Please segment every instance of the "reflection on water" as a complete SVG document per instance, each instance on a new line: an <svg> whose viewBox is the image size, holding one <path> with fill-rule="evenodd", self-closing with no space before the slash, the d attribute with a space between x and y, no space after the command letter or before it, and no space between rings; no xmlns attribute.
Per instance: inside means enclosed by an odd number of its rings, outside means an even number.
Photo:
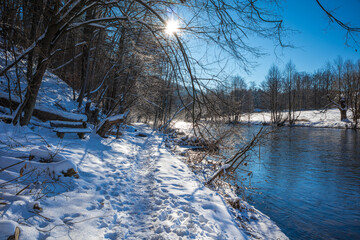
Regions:
<svg viewBox="0 0 360 240"><path fill-rule="evenodd" d="M353 130L302 128L281 128L276 133L272 133L269 140L261 149L261 161L254 162L249 167L254 174L252 180L252 186L259 189L257 194L251 194L250 202L258 209L272 218L290 239L360 239L360 135ZM258 127L254 126L247 129L252 132L258 130Z"/></svg>

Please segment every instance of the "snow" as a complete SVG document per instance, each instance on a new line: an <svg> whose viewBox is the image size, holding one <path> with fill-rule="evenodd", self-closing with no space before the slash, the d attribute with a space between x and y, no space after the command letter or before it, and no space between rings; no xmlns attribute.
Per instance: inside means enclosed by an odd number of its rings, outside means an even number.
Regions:
<svg viewBox="0 0 360 240"><path fill-rule="evenodd" d="M49 122L51 123L49 124L55 125L53 126L62 125L70 126L79 127L83 127L84 122L83 124L83 122L78 122L64 121L54 120Z"/></svg>
<svg viewBox="0 0 360 240"><path fill-rule="evenodd" d="M30 151L30 158L34 158L31 160L35 161L50 160L50 159L55 162L59 162L65 160L60 154L57 154L57 152L54 152L50 149L46 147L42 146L38 147L40 148L35 148Z"/></svg>
<svg viewBox="0 0 360 240"><path fill-rule="evenodd" d="M76 121L87 121L87 116L83 114L73 113L60 110L54 109L45 105L36 104L35 109L36 110L44 111L47 112L56 114L63 117L67 119L70 119Z"/></svg>
<svg viewBox="0 0 360 240"><path fill-rule="evenodd" d="M128 17L124 16L117 16L113 17L105 17L96 19L92 19L87 21L82 22L78 22L70 24L68 30L74 28L84 25L96 24L98 22L107 22L123 20L128 20Z"/></svg>
<svg viewBox="0 0 360 240"><path fill-rule="evenodd" d="M99 24L94 23L90 23L89 26L100 28L106 29L104 28L106 28L106 26Z"/></svg>
<svg viewBox="0 0 360 240"><path fill-rule="evenodd" d="M27 149L29 153L28 154L24 152L11 149L8 151L1 151L2 155L0 158L0 168L6 168L5 173L10 176L14 176L21 172L21 174L25 175L28 173L30 174L45 173L56 177L61 176L62 172L68 172L69 169L73 169L76 173L77 167L71 159L66 159L59 153L58 149L51 146L42 146L38 147L35 147L31 149Z"/></svg>
<svg viewBox="0 0 360 240"><path fill-rule="evenodd" d="M105 119L105 121L109 121L110 122L122 120L126 118L129 112L127 112L123 114L119 114L117 115L111 116Z"/></svg>
<svg viewBox="0 0 360 240"><path fill-rule="evenodd" d="M63 117L67 119L71 119L75 121L87 121L87 116L83 114L74 113L68 112L61 110L55 108L55 106L49 106L49 104L51 101L46 102L48 103L39 103L37 102L35 106L35 110L43 111L44 112L53 113ZM0 98L9 99L8 93L4 92L0 90ZM19 97L12 95L11 98L11 100L19 103L20 101ZM44 100L47 98L43 99Z"/></svg>
<svg viewBox="0 0 360 240"><path fill-rule="evenodd" d="M73 90L63 81L54 74L47 70L44 75L43 79L38 95L36 106L36 108L49 110L48 109L63 111L74 112L77 108L77 102L73 100ZM18 95L18 88L15 66L7 72L7 76L13 81L10 81L11 89L15 89ZM0 90L4 96L8 96L8 79L4 76L0 76ZM23 100L25 95L26 89L26 79L20 76L20 84L22 95ZM4 68L7 64L5 62L5 55L4 51L0 51L0 68ZM19 62L18 66L19 68L19 72L26 72L26 61L24 60ZM13 56L7 52L8 62L10 62L14 60ZM19 95L16 96L12 95L12 99L20 102L20 98Z"/></svg>
<svg viewBox="0 0 360 240"><path fill-rule="evenodd" d="M296 111L294 116L298 116L297 120L294 126L301 127L331 128L352 128L352 121L349 120L343 121L340 120L340 111L336 108L332 109L325 110L312 110ZM261 124L265 123L270 124L271 122L271 117L270 112L261 112L259 110L253 113L240 115L240 123ZM186 133L187 134L191 134L192 123L188 122L180 121L174 121L173 126L177 129ZM352 114L349 109L347 112L348 119L352 119ZM288 112L283 112L282 116L284 118L287 116Z"/></svg>
<svg viewBox="0 0 360 240"><path fill-rule="evenodd" d="M20 239L101 239L282 239L288 239L278 227L267 217L243 201L238 200L241 207L240 211L229 206L229 200L205 186L188 167L181 158L166 147L166 136L153 131L147 125L139 124L123 127L121 139L110 137L104 139L92 132L84 140L70 135L63 139L58 138L48 122L41 123L32 118L31 125L22 127L0 122L0 240L13 234L17 225L21 230ZM87 120L81 115L73 113L77 108L77 103L73 101L72 90L69 86L48 70L44 76L36 105L37 109L64 114L79 120ZM11 68L8 73L11 89L18 89L15 69ZM26 88L26 79L20 78L21 92L11 98L20 102L20 95L23 99ZM0 93L7 97L7 79L0 76ZM9 53L0 52L0 68L5 66L5 54L9 55L8 61L14 61ZM19 62L19 71L26 71L26 61ZM114 18L106 18L78 24L89 24ZM118 119L118 115L110 117L111 121ZM1 108L2 111L8 113L7 109ZM237 199L234 194L230 199ZM147 137L139 137L140 133ZM183 123L184 127L190 124Z"/></svg>
<svg viewBox="0 0 360 240"><path fill-rule="evenodd" d="M89 133L93 130L86 128L56 128L55 127L54 132L65 133Z"/></svg>
<svg viewBox="0 0 360 240"><path fill-rule="evenodd" d="M218 175L219 173L223 171L226 172L226 170L228 170L231 166L231 164L225 164L219 168L209 179L211 179Z"/></svg>
<svg viewBox="0 0 360 240"><path fill-rule="evenodd" d="M327 111L321 110L309 110L299 111L295 112L295 116L299 116L294 126L305 127L330 128L351 128L351 121L340 121L340 112L337 108L335 109L328 109ZM255 112L257 113L245 114L241 117L240 121L246 123L260 124L264 123L270 123L270 112ZM350 109L348 110L347 115L350 120L352 116ZM287 112L283 112L283 118L287 116Z"/></svg>
<svg viewBox="0 0 360 240"><path fill-rule="evenodd" d="M0 119L12 119L12 116L11 115L3 114L0 113Z"/></svg>
<svg viewBox="0 0 360 240"><path fill-rule="evenodd" d="M5 220L1 221L0 219L0 236L6 237L3 239L7 239L10 236L14 234L15 230L16 226L17 228L17 223L13 221L7 220Z"/></svg>
<svg viewBox="0 0 360 240"><path fill-rule="evenodd" d="M73 169L76 173L76 166L73 162L69 160L65 160L57 162L53 162L47 163L28 160L22 160L17 158L2 156L0 159L0 168L7 168L4 172L8 175L8 179L12 177L10 176L14 176L21 171L23 175L30 174L45 173L52 177L56 178L61 177L62 173L63 172L67 173L69 169ZM9 163L17 165L10 167Z"/></svg>
<svg viewBox="0 0 360 240"><path fill-rule="evenodd" d="M82 56L83 53L81 51L80 53L76 55L76 56L72 58L68 61L59 66L52 69L52 71L56 71L69 64L76 59L81 56Z"/></svg>
<svg viewBox="0 0 360 240"><path fill-rule="evenodd" d="M64 172L69 168L74 168L80 175L79 179L71 178L56 174L56 181L51 182L52 190L50 196L38 199L38 195L28 192L31 187L34 192L37 186L33 185L17 196L13 196L32 181L29 177L23 182L17 180L14 188L2 190L0 197L10 204L0 207L2 213L0 222L13 221L19 225L22 239L82 239L85 235L90 239L181 239L251 239L255 236L265 239L288 239L270 219L253 209L254 213L234 213L221 196L203 185L180 158L169 151L165 146L164 136L158 134L145 125L137 124L126 129L120 140L112 137L104 139L93 133L87 139L67 138L59 140L51 130L41 127L31 126L32 129L0 123L0 152L2 161L0 166L13 162L25 161L28 165L23 174L34 165L40 172L42 165L50 168L48 172ZM0 173L0 185L12 177L18 177L23 163L6 170L7 174ZM244 219L250 219L250 215L256 213L256 218L246 221L252 228L251 232L246 228L241 228L235 215ZM141 138L136 136L138 132L144 133L149 137ZM41 206L41 210L37 211L33 210L35 203ZM47 178L43 176L41 181L51 181L50 174ZM53 163L44 163L43 159L53 159ZM36 156L29 160L29 155ZM66 160L68 165L62 164Z"/></svg>

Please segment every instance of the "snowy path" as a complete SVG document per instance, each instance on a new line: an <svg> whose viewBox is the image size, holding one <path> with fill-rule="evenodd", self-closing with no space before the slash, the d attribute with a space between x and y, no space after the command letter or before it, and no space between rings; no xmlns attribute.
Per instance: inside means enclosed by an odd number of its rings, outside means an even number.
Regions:
<svg viewBox="0 0 360 240"><path fill-rule="evenodd" d="M13 127L6 124L0 124L0 139L20 147L0 148L0 154L13 156L21 152L27 156L30 150L45 146L59 150L60 157L73 161L78 167L80 178L60 178L43 185L42 190L51 193L51 197L43 197L38 201L43 210L38 213L33 210L35 197L40 195L29 194L10 198L5 192L0 198L13 199L11 203L0 209L0 240L3 231L1 221L6 220L12 226L18 225L21 229L20 239L45 239L49 240L58 239L224 239L288 239L270 219L253 208L236 213L237 219L250 235L245 234L243 229L240 229L220 196L204 186L178 157L173 155L164 147L163 138L142 124L136 125L137 131L130 127L119 140L112 138L103 139L94 133L80 141L76 134L69 134L62 140L56 137L56 134L47 128L37 127L32 129ZM21 185L13 190L17 192L25 186ZM147 137L137 137L139 132L144 133Z"/></svg>
<svg viewBox="0 0 360 240"><path fill-rule="evenodd" d="M132 138L133 151L129 151L126 161L120 160L125 156L112 156L112 158L105 158L107 170L106 181L99 193L105 195L105 199L109 201L111 208L117 212L114 218L122 220L120 226L108 227L108 236L132 239L164 239L176 239L180 237L193 238L226 238L241 239L242 233L236 228L219 196L200 186L184 164L173 157L161 145L161 139L149 133L147 138ZM220 227L215 217L220 217L222 223L227 218L229 222ZM210 216L209 220L206 215Z"/></svg>
<svg viewBox="0 0 360 240"><path fill-rule="evenodd" d="M41 216L22 212L20 223L23 239L85 239L141 239L246 239L247 237L237 226L230 215L221 197L198 182L186 165L170 153L163 145L161 137L152 133L149 128L140 125L136 127L148 137L137 137L137 132L126 132L119 141L112 138L102 139L94 134L84 140L77 140L77 135L65 137L62 143L64 147L61 153L65 158L72 158L78 166L80 177L69 191L40 201L43 208ZM7 209L3 217L13 219L19 216L19 206ZM49 131L47 141L55 145L60 141ZM33 136L32 142L37 141L38 137ZM20 200L15 205L25 205Z"/></svg>

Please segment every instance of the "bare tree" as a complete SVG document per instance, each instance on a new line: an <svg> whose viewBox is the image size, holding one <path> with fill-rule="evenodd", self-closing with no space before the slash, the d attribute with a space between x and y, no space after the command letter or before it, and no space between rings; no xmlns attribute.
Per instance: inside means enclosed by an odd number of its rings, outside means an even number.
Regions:
<svg viewBox="0 0 360 240"><path fill-rule="evenodd" d="M356 64L354 74L354 78L352 84L352 91L350 103L352 107L351 109L353 117L354 125L354 129L358 129L357 128L360 118L360 60L358 60Z"/></svg>
<svg viewBox="0 0 360 240"><path fill-rule="evenodd" d="M339 110L341 115L341 121L346 121L347 119L347 113L348 107L346 103L345 88L343 81L344 62L343 60L340 56L334 61L335 71L336 81L334 85L333 86L334 88L332 96L328 97L329 101L333 103Z"/></svg>
<svg viewBox="0 0 360 240"><path fill-rule="evenodd" d="M359 59L356 65L351 61L350 60L346 60L344 64L344 78L343 76L344 91L346 95L347 105L352 114L352 118L354 125L354 129L356 129L358 124L360 109L359 102L360 104L360 83L359 74L360 64Z"/></svg>
<svg viewBox="0 0 360 240"><path fill-rule="evenodd" d="M295 122L297 117L295 116L295 112L297 109L296 103L297 99L296 97L295 80L296 70L295 66L291 60L286 64L285 68L284 77L284 90L287 97L288 116L287 118L289 122L290 125L293 125Z"/></svg>
<svg viewBox="0 0 360 240"><path fill-rule="evenodd" d="M99 22L104 22L123 20L128 18L124 16L115 16L108 18L96 19L92 19L88 21L80 22L76 22L81 15L89 9L96 6L96 3L89 3L86 1L74 1L70 0L61 6L60 2L48 2L45 6L45 17L47 25L44 31L14 62L3 69L0 74L1 75L5 74L7 70L30 53L37 50L37 64L36 69L32 76L28 81L28 85L26 95L23 103L19 105L17 112L13 120L15 125L20 117L20 124L24 125L28 124L33 113L38 93L44 74L48 67L51 58L58 51L56 48L58 40L67 32L80 27Z"/></svg>
<svg viewBox="0 0 360 240"><path fill-rule="evenodd" d="M281 125L282 121L281 103L281 99L282 81L281 74L279 69L276 65L272 65L266 77L266 79L262 84L262 88L265 94L268 103L268 107L271 112L271 121L272 123L277 125Z"/></svg>
<svg viewBox="0 0 360 240"><path fill-rule="evenodd" d="M246 97L246 90L247 86L244 79L240 76L236 76L232 78L231 84L232 84L230 92L230 103L229 101L230 109L230 114L235 117L233 117L234 122L239 120L240 113L241 114L244 110L245 103Z"/></svg>

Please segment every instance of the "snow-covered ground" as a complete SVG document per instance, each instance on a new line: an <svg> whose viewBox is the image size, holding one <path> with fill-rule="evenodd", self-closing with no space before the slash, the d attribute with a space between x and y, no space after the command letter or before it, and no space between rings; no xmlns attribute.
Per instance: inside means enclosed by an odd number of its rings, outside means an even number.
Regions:
<svg viewBox="0 0 360 240"><path fill-rule="evenodd" d="M239 205L238 209L232 208L222 196L206 187L188 167L180 157L166 148L166 136L153 131L143 124L137 124L124 130L121 139L109 138L104 139L93 132L83 139L79 139L75 133L67 133L63 139L58 138L48 122L44 123L32 119L30 126L20 127L0 122L0 240L5 239L14 232L16 228L20 228L20 239L202 239L288 239L278 227L267 217L246 203L233 197L232 201ZM78 106L72 99L72 89L55 75L47 71L42 82L37 102L37 107L54 111L74 112ZM21 76L18 83L15 67L7 72L12 90L21 88L21 93L11 96L13 100L25 96L26 80ZM0 80L0 95L7 98L8 79L3 76ZM0 68L5 66L5 53L0 50ZM26 61L20 61L18 70L23 73L26 69ZM10 114L9 109L0 106L0 114ZM8 60L13 61L12 57L8 54Z"/></svg>
<svg viewBox="0 0 360 240"><path fill-rule="evenodd" d="M307 110L295 112L295 116L298 117L295 126L315 127L324 128L351 128L351 121L346 122L340 120L340 111L337 109L328 109L327 111L321 110ZM270 112L258 112L256 113L246 114L242 115L240 120L241 122L257 124L270 123L271 119ZM349 110L347 114L349 120L351 119L352 113ZM287 112L283 112L283 117L287 117Z"/></svg>
<svg viewBox="0 0 360 240"><path fill-rule="evenodd" d="M47 127L14 127L8 124L0 123L0 158L22 157L29 164L22 176L8 186L4 182L20 176L19 168L8 169L0 173L0 202L5 203L0 206L1 215L0 226L0 239L6 239L5 234L13 231L15 226L19 226L21 230L20 239L103 239L246 239L250 238L277 239L286 239L286 237L270 219L252 208L248 211L236 211L230 208L220 195L204 186L180 159L165 147L164 136L158 134L144 125L138 124L125 131L121 139L110 138L104 139L93 133L81 140L75 135L68 134L62 141ZM31 152L35 156L43 157L43 162L47 156L53 156L54 161L69 161L76 164L80 178L66 177L45 178L27 177L27 181L22 181L30 167L28 159ZM30 180L34 180L32 184L17 196L13 196L28 185ZM43 193L48 193L49 197L42 196L35 188L43 188ZM244 222L238 222L239 218L248 220L244 229ZM138 137L139 132L144 133L147 137ZM41 209L33 209L36 202ZM49 154L43 154L48 148ZM1 167L5 167L4 160Z"/></svg>
<svg viewBox="0 0 360 240"><path fill-rule="evenodd" d="M58 110L73 111L77 109L77 105L76 101L73 101L73 90L63 81L57 76L49 71L46 71L44 75L42 83L38 94L37 103L37 107L40 109L47 109L51 108L53 111ZM11 68L7 73L7 77L5 76L0 76L0 96L7 96L9 84L8 79L10 79L10 88L15 90L16 94L13 93L12 99L20 102L20 95L18 90L21 89L21 95L23 99L26 91L27 83L24 77L26 70L26 60L21 60L18 65L18 75L15 67ZM0 68L3 69L6 65L10 63L14 60L13 55L8 52L6 57L5 52L0 48ZM7 63L6 62L6 58L7 56ZM16 80L19 78L19 81Z"/></svg>
<svg viewBox="0 0 360 240"><path fill-rule="evenodd" d="M340 110L333 108L335 109L321 110L310 110L298 111L294 113L297 118L296 122L293 126L304 127L330 128L350 128L354 125L351 120L345 121L340 121ZM264 124L271 124L271 116L270 112L257 112L253 113L240 115L240 123L247 123L259 125ZM174 122L173 125L174 128L187 134L192 134L191 127L192 129L192 124L189 122L185 122L180 120ZM352 114L350 110L348 110L347 115L348 119L352 119ZM282 116L284 119L287 115L287 112L283 112ZM285 121L285 125L289 124Z"/></svg>

